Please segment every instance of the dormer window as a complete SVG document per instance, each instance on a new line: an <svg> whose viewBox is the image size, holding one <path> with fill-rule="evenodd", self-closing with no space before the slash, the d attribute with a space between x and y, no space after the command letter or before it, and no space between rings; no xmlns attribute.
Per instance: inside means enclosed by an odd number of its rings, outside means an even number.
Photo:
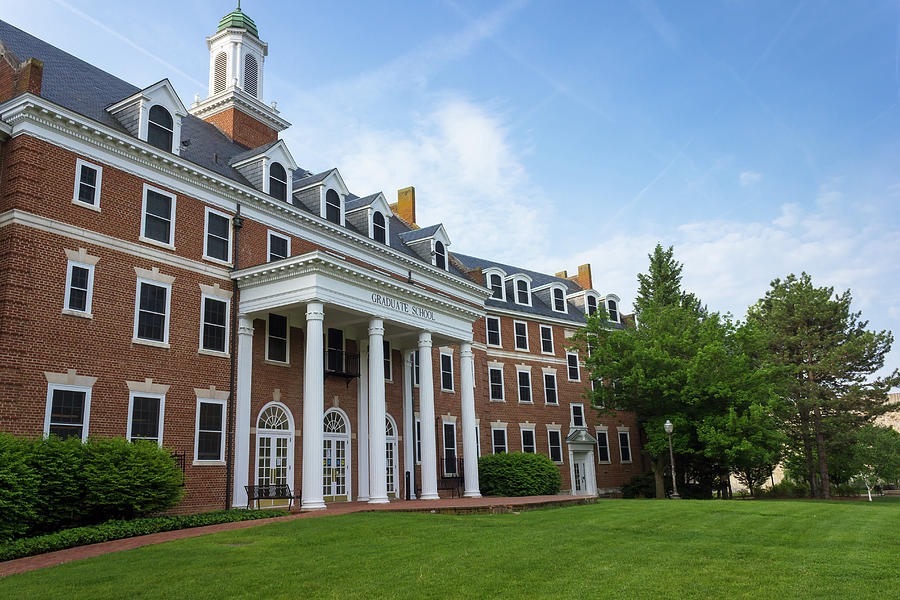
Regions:
<svg viewBox="0 0 900 600"><path fill-rule="evenodd" d="M150 108L147 136L147 142L160 149L171 152L174 132L173 119L170 113L160 105L156 105Z"/></svg>
<svg viewBox="0 0 900 600"><path fill-rule="evenodd" d="M553 303L553 310L557 312L567 312L566 308L566 304L564 292L562 288L554 288L552 293Z"/></svg>
<svg viewBox="0 0 900 600"><path fill-rule="evenodd" d="M504 292L503 279L501 275L497 273L493 273L488 276L488 285L492 292L492 298L496 299L503 300L504 296Z"/></svg>
<svg viewBox="0 0 900 600"><path fill-rule="evenodd" d="M530 290L528 281L521 279L517 280L515 285L516 303L522 305L530 305Z"/></svg>
<svg viewBox="0 0 900 600"><path fill-rule="evenodd" d="M610 321L619 322L619 319L616 301L611 299L607 299L607 311L609 315Z"/></svg>
<svg viewBox="0 0 900 600"><path fill-rule="evenodd" d="M597 309L597 300L594 296L588 295L586 298L586 303L587 315L591 316L596 313Z"/></svg>
<svg viewBox="0 0 900 600"><path fill-rule="evenodd" d="M270 165L269 172L269 194L282 201L287 201L287 175L283 166L280 163L274 162Z"/></svg>
<svg viewBox="0 0 900 600"><path fill-rule="evenodd" d="M339 225L341 221L341 202L340 197L336 191L332 189L328 189L325 200L326 206L325 216L327 220Z"/></svg>
<svg viewBox="0 0 900 600"><path fill-rule="evenodd" d="M373 239L378 242L386 243L387 237L386 221L384 215L378 211L373 212L373 221L372 225L373 233Z"/></svg>
<svg viewBox="0 0 900 600"><path fill-rule="evenodd" d="M443 243L437 240L434 246L435 250L435 266L443 270L447 270L446 251Z"/></svg>

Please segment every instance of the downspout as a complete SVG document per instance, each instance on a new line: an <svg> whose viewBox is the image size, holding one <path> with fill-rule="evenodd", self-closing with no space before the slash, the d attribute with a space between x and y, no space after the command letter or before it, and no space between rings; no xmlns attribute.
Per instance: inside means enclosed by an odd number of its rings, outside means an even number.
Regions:
<svg viewBox="0 0 900 600"><path fill-rule="evenodd" d="M226 457L226 483L224 503L224 508L228 510L231 504L233 480L233 466L235 411L236 360L237 356L237 310L239 292L236 280L232 280L231 322L229 390L227 435L226 444L227 448ZM241 206L238 202L235 216L231 219L234 231L234 239L233 258L231 272L237 271L239 262L239 234L243 224L243 219L241 215Z"/></svg>

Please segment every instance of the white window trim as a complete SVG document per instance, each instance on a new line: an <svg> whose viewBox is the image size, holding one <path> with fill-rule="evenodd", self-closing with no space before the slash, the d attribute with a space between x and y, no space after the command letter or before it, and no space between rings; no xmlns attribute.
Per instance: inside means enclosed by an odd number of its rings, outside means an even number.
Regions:
<svg viewBox="0 0 900 600"><path fill-rule="evenodd" d="M338 225L341 227L345 227L345 197L336 189L332 187L323 187L321 190L321 212L320 217L325 220L334 225ZM327 219L327 191L332 190L338 195L339 204L338 202L340 214L339 219L340 223L336 224Z"/></svg>
<svg viewBox="0 0 900 600"><path fill-rule="evenodd" d="M203 465L212 466L225 465L225 442L227 434L226 428L227 420L227 401L218 399L208 398L198 396L196 401L195 422L194 457L193 465ZM222 408L222 433L220 447L221 460L201 460L198 458L199 444L199 423L200 407L201 403L221 404Z"/></svg>
<svg viewBox="0 0 900 600"><path fill-rule="evenodd" d="M506 275L504 272L495 270L485 273L486 277L487 288L491 291L490 299L506 302L506 288L505 281ZM500 287L501 293L500 298L493 297L493 289L490 284L492 277L499 277L500 281Z"/></svg>
<svg viewBox="0 0 900 600"><path fill-rule="evenodd" d="M497 447L495 444L494 431L502 431L504 438L504 453L509 453L509 445L507 431L507 426L496 426L492 424L491 431L491 438L492 454L497 454Z"/></svg>
<svg viewBox="0 0 900 600"><path fill-rule="evenodd" d="M89 433L90 406L91 400L92 386L84 386L52 383L48 383L47 399L45 409L44 427L43 434L45 438L50 435L49 431L51 423L52 405L53 392L56 390L69 391L84 392L85 396L82 426L82 442L86 441Z"/></svg>
<svg viewBox="0 0 900 600"><path fill-rule="evenodd" d="M441 388L443 392L455 393L454 387L454 370L452 354L447 352L439 352L439 372ZM450 371L450 380L451 386L449 389L444 387L443 374L444 373L443 366L443 357L449 357Z"/></svg>
<svg viewBox="0 0 900 600"><path fill-rule="evenodd" d="M279 233L272 230L268 230L267 235L267 262L272 262L271 253L271 245L272 237L276 237L286 241L286 246L287 256L284 258L289 258L291 255L291 241L290 237Z"/></svg>
<svg viewBox="0 0 900 600"><path fill-rule="evenodd" d="M603 427L597 427L595 430L596 437L598 441L598 448L600 444L600 440L601 434L605 442L605 444L607 455L608 460L601 460L600 458L599 449L598 452L598 464L611 464L611 454L609 448L609 443L608 432L607 428Z"/></svg>
<svg viewBox="0 0 900 600"><path fill-rule="evenodd" d="M521 425L520 426L520 433L521 451L525 454L524 436L526 431L530 431L531 433L534 446L534 454L537 454L537 442L535 432L535 425L530 425L526 427Z"/></svg>
<svg viewBox="0 0 900 600"><path fill-rule="evenodd" d="M144 183L143 188L143 194L141 218L141 232L138 240L146 243L168 249L175 250L174 240L176 216L176 206L177 196L160 188ZM169 242L163 242L149 238L145 235L145 231L147 210L147 201L148 191L153 191L159 194L167 196L171 199L171 213L169 233Z"/></svg>
<svg viewBox="0 0 900 600"><path fill-rule="evenodd" d="M555 373L547 372L546 371L542 373L542 381L544 388L545 405L555 406L559 406L559 391L558 380ZM556 398L556 402L552 403L548 401L547 392L546 379L548 376L553 378L554 384L554 389Z"/></svg>
<svg viewBox="0 0 900 600"><path fill-rule="evenodd" d="M203 259L222 265L230 266L232 262L232 239L233 231L231 215L207 206L204 212L204 220ZM228 224L227 253L226 261L208 254L209 229L209 217L211 213L221 217L225 218Z"/></svg>
<svg viewBox="0 0 900 600"><path fill-rule="evenodd" d="M614 319L610 318L609 321L615 323L621 323L621 318L620 301L615 297L607 297L609 298L604 298L603 303L608 315L611 316L610 308L608 303L611 301L615 302L616 306L616 318Z"/></svg>
<svg viewBox="0 0 900 600"><path fill-rule="evenodd" d="M64 303L62 314L92 319L92 302L94 279L94 272L95 264L91 264L70 259L67 264ZM85 310L70 309L68 305L71 289L73 267L79 267L88 270L88 280L87 285Z"/></svg>
<svg viewBox="0 0 900 600"><path fill-rule="evenodd" d="M553 329L551 325L539 324L540 340L540 349L542 354L551 355L555 355L555 346L554 342ZM545 330L549 331L550 335L550 344L551 348L549 352L544 350L544 339L543 334Z"/></svg>
<svg viewBox="0 0 900 600"><path fill-rule="evenodd" d="M501 320L500 317L490 316L486 316L485 319L486 333L485 342L488 347L494 347L498 348L502 346ZM490 343L489 338L489 328L488 324L490 320L495 320L497 324L498 343L494 344Z"/></svg>
<svg viewBox="0 0 900 600"><path fill-rule="evenodd" d="M620 460L621 464L629 464L633 462L633 455L630 443L630 431L621 429L617 430L617 441L619 446ZM628 441L627 445L626 445L628 449L629 459L625 460L623 457L621 437L624 433Z"/></svg>
<svg viewBox="0 0 900 600"><path fill-rule="evenodd" d="M578 354L573 352L566 352L566 368L568 381L577 382L581 382L580 375L580 364ZM572 379L569 367L569 360L570 356L574 356L576 361L576 370L578 377L577 379Z"/></svg>
<svg viewBox="0 0 900 600"><path fill-rule="evenodd" d="M503 376L503 364L488 364L488 396L490 402L505 402L505 382ZM496 370L500 372L501 386L500 385L501 397L498 399L492 397L492 385L490 377L491 370Z"/></svg>
<svg viewBox="0 0 900 600"><path fill-rule="evenodd" d="M530 368L523 368L517 367L516 372L516 383L517 399L520 404L534 404L533 387L531 377L531 372ZM530 400L526 401L522 401L521 391L520 374L525 372L528 376L528 382L529 396Z"/></svg>
<svg viewBox="0 0 900 600"><path fill-rule="evenodd" d="M138 277L136 287L135 299L134 322L132 343L140 344L165 348L170 348L169 339L169 331L171 314L172 284L156 280L143 277ZM138 328L140 308L140 290L142 284L146 284L166 288L167 292L166 297L166 310L164 324L164 336L162 341L144 339L138 337Z"/></svg>
<svg viewBox="0 0 900 600"><path fill-rule="evenodd" d="M532 306L532 294L531 283L527 278L520 276L512 276L513 285L512 288L514 304L522 306ZM519 302L518 287L518 282L524 282L526 285L526 289L527 303L523 303Z"/></svg>
<svg viewBox="0 0 900 600"><path fill-rule="evenodd" d="M530 346L529 342L528 327L528 322L519 320L513 320L513 333L514 349L519 351L528 352ZM516 324L521 324L525 326L525 348L519 348L517 344L518 343L516 331Z"/></svg>
<svg viewBox="0 0 900 600"><path fill-rule="evenodd" d="M265 352L265 363L280 366L286 366L290 365L290 320L288 316L277 313L267 312L266 315ZM270 337L269 333L270 329L269 324L269 315L274 314L282 316L286 319L286 334L285 343L286 347L285 356L285 361L276 360L269 357L269 341ZM325 334L327 335L327 330Z"/></svg>
<svg viewBox="0 0 900 600"><path fill-rule="evenodd" d="M74 193L72 203L79 206L93 210L97 212L101 212L100 202L101 194L102 172L102 167L79 158L76 158L76 167ZM94 194L94 204L87 204L79 199L80 194L81 170L82 165L94 169L97 173L97 177Z"/></svg>
<svg viewBox="0 0 900 600"><path fill-rule="evenodd" d="M548 425L547 428L548 450L548 456L556 465L564 464L563 439L561 429L559 426ZM560 461L553 461L552 454L552 450L553 446L550 434L554 432L557 434L559 442L559 449Z"/></svg>
<svg viewBox="0 0 900 600"><path fill-rule="evenodd" d="M415 364L419 361L419 350L414 350L412 354L412 364L411 366L412 370L413 388L419 388L419 365Z"/></svg>
<svg viewBox="0 0 900 600"><path fill-rule="evenodd" d="M596 305L598 311L601 307L601 300L599 294L592 292L586 292L584 295L584 313L586 316L590 316L588 304L588 298L590 297L594 298Z"/></svg>
<svg viewBox="0 0 900 600"><path fill-rule="evenodd" d="M385 377L384 381L387 383L393 383L393 366L394 366L392 358L392 347L389 340L383 340L383 346L387 344L387 350L388 351L384 352L383 361L388 368L389 374L390 372L390 377Z"/></svg>
<svg viewBox="0 0 900 600"><path fill-rule="evenodd" d="M264 193L271 195L270 189L272 176L270 171L272 164L277 163L281 165L285 172L286 181L284 181L286 192L286 196L283 201L288 202L292 202L292 173L293 171L280 161L274 160L267 156L264 163L265 165L264 189Z"/></svg>
<svg viewBox="0 0 900 600"><path fill-rule="evenodd" d="M200 325L198 353L208 355L223 357L230 357L230 317L231 313L230 298L206 293L201 293L200 316ZM222 351L204 348L203 343L205 320L205 304L207 300L212 300L226 303L225 338L225 349Z"/></svg>
<svg viewBox="0 0 900 600"><path fill-rule="evenodd" d="M579 428L587 426L586 416L584 411L584 407L582 403L570 403L570 427L579 427ZM577 426L574 422L574 409L576 406L581 408L581 416L582 424Z"/></svg>
<svg viewBox="0 0 900 600"><path fill-rule="evenodd" d="M454 466L455 470L453 474L456 476L462 475L458 471L459 462L458 445L458 437L456 425L456 418L453 416L445 415L441 417L441 437L442 441L440 458L444 466L442 475L447 476L445 457L448 448L446 437L446 426L451 424L453 432L453 444L452 448L458 464Z"/></svg>
<svg viewBox="0 0 900 600"><path fill-rule="evenodd" d="M421 420L419 414L416 413L414 421L413 442L414 442L413 446L414 462L417 466L421 464L421 446L422 442L421 437Z"/></svg>
<svg viewBox="0 0 900 600"><path fill-rule="evenodd" d="M385 242L377 242L389 245L390 243L390 223L389 214L386 214L384 211L374 208L369 211L369 216L368 220L369 226L369 237L375 242L375 226L374 219L375 213L380 213L384 219L385 238Z"/></svg>
<svg viewBox="0 0 900 600"><path fill-rule="evenodd" d="M568 306L566 290L562 285L555 285L550 288L550 301L551 309L555 312L562 314L568 314ZM563 305L563 310L558 310L556 307L556 299L555 294L558 289L561 293Z"/></svg>
<svg viewBox="0 0 900 600"><path fill-rule="evenodd" d="M156 398L160 400L158 422L158 446L162 447L163 435L165 400L165 394L149 393L129 391L129 399L127 421L127 429L126 438L131 442L132 434L133 408L135 396L142 397Z"/></svg>

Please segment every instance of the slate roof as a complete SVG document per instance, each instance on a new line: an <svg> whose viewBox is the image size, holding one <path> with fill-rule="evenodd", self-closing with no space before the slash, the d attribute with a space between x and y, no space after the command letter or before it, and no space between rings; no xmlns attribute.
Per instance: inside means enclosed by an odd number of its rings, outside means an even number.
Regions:
<svg viewBox="0 0 900 600"><path fill-rule="evenodd" d="M380 192L361 198L351 194L345 200L345 212L349 212L356 209L370 205L380 193Z"/></svg>
<svg viewBox="0 0 900 600"><path fill-rule="evenodd" d="M443 224L438 224L432 225L422 228L409 230L400 235L405 242L410 242L429 237L433 235Z"/></svg>
<svg viewBox="0 0 900 600"><path fill-rule="evenodd" d="M245 160L262 154L272 147L280 142L282 140L276 140L255 148L251 149L231 157L228 164L232 165L237 164Z"/></svg>
<svg viewBox="0 0 900 600"><path fill-rule="evenodd" d="M299 173L295 172L293 179L293 189L296 190L300 188L320 182L327 178L335 169L333 168L317 174L311 174L307 171L303 171L298 169Z"/></svg>

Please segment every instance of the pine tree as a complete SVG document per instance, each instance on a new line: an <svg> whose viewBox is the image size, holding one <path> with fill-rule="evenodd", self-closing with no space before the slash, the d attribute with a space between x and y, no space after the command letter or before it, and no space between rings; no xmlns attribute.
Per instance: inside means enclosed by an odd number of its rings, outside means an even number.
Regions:
<svg viewBox="0 0 900 600"><path fill-rule="evenodd" d="M641 273L637 275L639 286L637 295L634 304L635 311L638 317L649 305L672 306L678 305L699 311L700 303L693 294L681 290L682 271L683 265L674 259L674 249L671 245L665 251L659 242L652 253L647 255L650 261L647 275Z"/></svg>

